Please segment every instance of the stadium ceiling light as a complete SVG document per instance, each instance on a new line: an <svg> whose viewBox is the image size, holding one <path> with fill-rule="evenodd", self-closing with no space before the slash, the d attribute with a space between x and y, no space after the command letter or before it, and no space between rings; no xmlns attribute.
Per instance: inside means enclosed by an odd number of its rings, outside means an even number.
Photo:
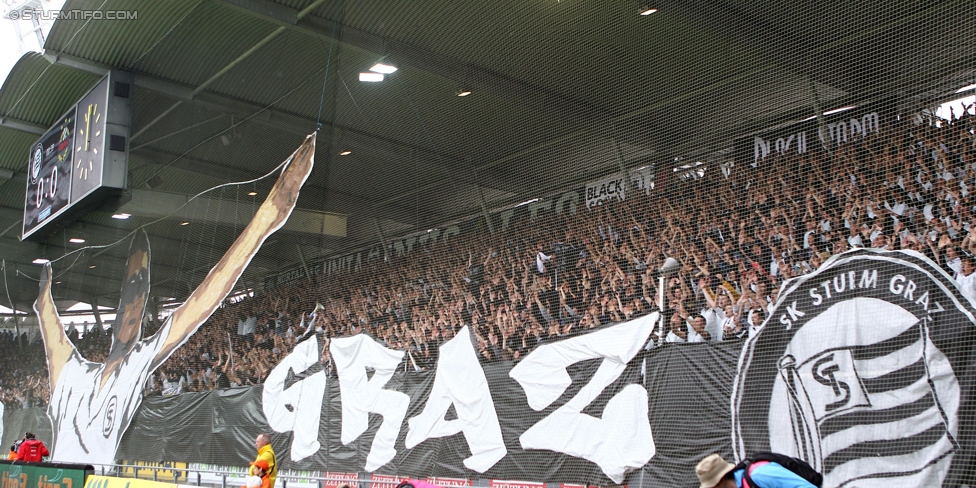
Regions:
<svg viewBox="0 0 976 488"><path fill-rule="evenodd" d="M184 221L179 225L184 226L189 225L190 222L186 221Z"/></svg>
<svg viewBox="0 0 976 488"><path fill-rule="evenodd" d="M71 243L78 244L82 244L86 242L87 241L83 238L70 238L69 241Z"/></svg>
<svg viewBox="0 0 976 488"><path fill-rule="evenodd" d="M976 84L972 84L963 87L957 90L955 93L960 93L968 91L972 91L976 88Z"/></svg>
<svg viewBox="0 0 976 488"><path fill-rule="evenodd" d="M50 262L50 260L45 258L36 258L31 262L34 264L39 264L41 265L46 264Z"/></svg>
<svg viewBox="0 0 976 488"><path fill-rule="evenodd" d="M257 192L255 191L251 191L246 194L249 196L256 196L257 194Z"/></svg>
<svg viewBox="0 0 976 488"><path fill-rule="evenodd" d="M379 73L367 72L360 72L359 75L359 81L364 82L380 82L384 80L384 74Z"/></svg>
<svg viewBox="0 0 976 488"><path fill-rule="evenodd" d="M657 12L658 9L654 8L651 8L647 6L642 6L638 11L639 15L642 16L647 16Z"/></svg>
<svg viewBox="0 0 976 488"><path fill-rule="evenodd" d="M338 154L341 156L345 156L350 154L353 152L350 150L344 150Z"/></svg>
<svg viewBox="0 0 976 488"><path fill-rule="evenodd" d="M846 106L839 108L823 112L823 115L829 115L842 112L853 109L857 107L856 105L852 105L850 106Z"/></svg>
<svg viewBox="0 0 976 488"><path fill-rule="evenodd" d="M465 97L471 94L473 92L472 91L468 89L464 89L460 91L457 94L458 97Z"/></svg>
<svg viewBox="0 0 976 488"><path fill-rule="evenodd" d="M540 201L540 198L535 198L520 203L516 205L515 206L515 207L519 207L525 205L539 201Z"/></svg>
<svg viewBox="0 0 976 488"><path fill-rule="evenodd" d="M112 217L114 219L121 220L125 220L131 217L131 215L127 213L116 213L118 214L113 214Z"/></svg>
<svg viewBox="0 0 976 488"><path fill-rule="evenodd" d="M379 61L371 67L370 66L369 71L376 73L385 74L391 74L397 71L398 69L397 67L391 64L387 63L385 57Z"/></svg>
<svg viewBox="0 0 976 488"><path fill-rule="evenodd" d="M89 269L95 269L96 267L96 265L91 265L90 264Z"/></svg>

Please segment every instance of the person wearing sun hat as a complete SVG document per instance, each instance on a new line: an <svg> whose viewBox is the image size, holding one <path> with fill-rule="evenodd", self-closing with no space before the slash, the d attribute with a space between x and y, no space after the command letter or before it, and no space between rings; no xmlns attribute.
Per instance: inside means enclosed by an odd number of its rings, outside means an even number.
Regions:
<svg viewBox="0 0 976 488"><path fill-rule="evenodd" d="M700 461L696 467L696 473L701 483L700 488L730 488L735 486L734 478L730 479L725 475L731 476L736 465L726 462L719 454L711 454ZM733 484L724 483L725 481L732 481Z"/></svg>
<svg viewBox="0 0 976 488"><path fill-rule="evenodd" d="M739 468L735 465L726 461L718 454L711 454L700 461L696 467L696 473L701 483L700 488L815 488L817 486L775 462L762 461L754 462L749 466L749 476L755 484L749 485L745 478L745 468Z"/></svg>

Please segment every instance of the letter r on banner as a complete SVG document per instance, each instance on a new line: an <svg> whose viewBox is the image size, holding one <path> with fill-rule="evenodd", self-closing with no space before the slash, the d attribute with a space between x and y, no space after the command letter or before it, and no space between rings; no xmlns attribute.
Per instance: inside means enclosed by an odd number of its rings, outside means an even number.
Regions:
<svg viewBox="0 0 976 488"><path fill-rule="evenodd" d="M571 365L589 359L603 359L592 379L570 400L522 434L520 440L523 449L546 449L595 462L614 483L621 483L627 471L644 466L656 453L648 416L648 394L642 385L632 384L625 387L607 402L601 419L581 413L602 391L619 377L631 359L642 349L657 322L660 313L656 312L640 318L582 336L539 346L508 373L524 388L530 408L540 412L558 399L573 382L565 368Z"/></svg>
<svg viewBox="0 0 976 488"><path fill-rule="evenodd" d="M404 355L404 351L396 351L385 347L363 333L350 337L332 338L330 352L336 364L340 388L342 419L340 440L344 446L355 440L367 430L369 412L383 415L383 421L375 436L366 460L365 470L371 472L390 462L396 454L395 443L409 404L409 396L400 392L383 389L396 370ZM371 379L367 377L367 367L375 370Z"/></svg>
<svg viewBox="0 0 976 488"><path fill-rule="evenodd" d="M435 379L426 404L422 412L408 421L409 427L405 442L406 448L413 448L427 439L444 437L463 432L472 455L463 461L466 467L483 474L507 454L503 438L486 377L482 369L471 341L469 328L465 325L455 337L440 347ZM454 420L443 420L451 404L455 406L458 418Z"/></svg>
<svg viewBox="0 0 976 488"><path fill-rule="evenodd" d="M324 371L319 371L286 388L286 381L289 371L303 372L317 363L319 356L318 340L314 337L301 343L270 372L263 386L262 395L262 408L270 427L277 432L294 432L290 451L292 461L299 461L317 452L320 448L318 437L321 409L327 379ZM301 425L296 429L296 423Z"/></svg>

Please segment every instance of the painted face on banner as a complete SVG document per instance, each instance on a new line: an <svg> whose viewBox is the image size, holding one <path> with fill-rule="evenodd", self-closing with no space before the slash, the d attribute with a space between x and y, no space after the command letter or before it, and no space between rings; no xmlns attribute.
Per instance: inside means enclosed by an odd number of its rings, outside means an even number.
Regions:
<svg viewBox="0 0 976 488"><path fill-rule="evenodd" d="M954 475L953 457L959 449L959 440L975 433L960 431L960 375L972 360L976 328L973 304L964 297L956 283L934 263L916 253L861 250L838 255L812 274L787 282L776 308L769 315L762 331L744 346L732 395L733 438L736 457L740 459L761 451L773 451L799 457L824 474L824 487L941 486Z"/></svg>

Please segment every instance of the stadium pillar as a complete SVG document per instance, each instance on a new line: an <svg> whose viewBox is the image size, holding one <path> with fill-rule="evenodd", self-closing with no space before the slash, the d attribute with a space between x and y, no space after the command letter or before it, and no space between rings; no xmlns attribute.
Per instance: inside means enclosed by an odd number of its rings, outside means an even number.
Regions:
<svg viewBox="0 0 976 488"><path fill-rule="evenodd" d="M96 325L100 329L100 333L104 331L103 323L98 308L96 299L93 295L90 299L90 303L92 310L92 314L94 317Z"/></svg>
<svg viewBox="0 0 976 488"><path fill-rule="evenodd" d="M302 250L300 244L296 243L296 247L302 265L305 272L305 275L309 283L311 284L313 283L309 269L305 258Z"/></svg>
<svg viewBox="0 0 976 488"><path fill-rule="evenodd" d="M819 99L819 95L813 80L809 76L805 76L807 82L812 96L813 106L817 120L818 130L818 139L828 153L832 153L829 143L822 141L819 134L826 134L826 124L823 117L823 114Z"/></svg>
<svg viewBox="0 0 976 488"><path fill-rule="evenodd" d="M389 248L381 225L377 217L374 217L374 222L376 226L377 230L383 249L384 262L389 262Z"/></svg>
<svg viewBox="0 0 976 488"><path fill-rule="evenodd" d="M617 163L622 180L622 187L624 198L626 198L630 184L629 178L620 147L619 143L612 135L609 139L612 146L613 156Z"/></svg>
<svg viewBox="0 0 976 488"><path fill-rule="evenodd" d="M485 199L483 193L481 185L477 181L477 175L475 181L475 186L477 190L479 202L483 217L485 221L490 234L492 235L494 234L493 225L491 221L490 213L488 211Z"/></svg>

